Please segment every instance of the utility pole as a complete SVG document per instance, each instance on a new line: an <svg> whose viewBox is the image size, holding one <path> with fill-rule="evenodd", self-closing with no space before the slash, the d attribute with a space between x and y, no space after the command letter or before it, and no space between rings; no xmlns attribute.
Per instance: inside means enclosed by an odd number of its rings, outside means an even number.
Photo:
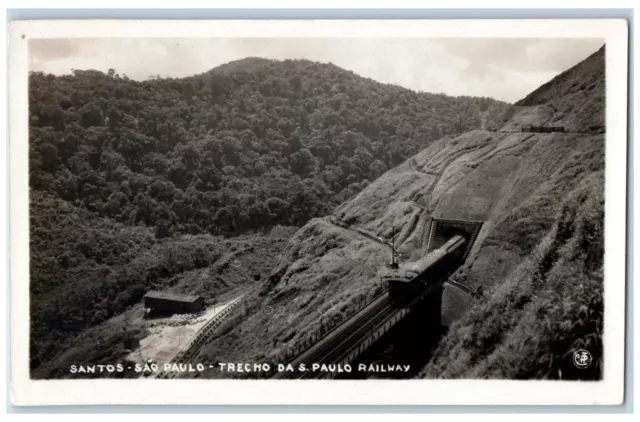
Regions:
<svg viewBox="0 0 640 422"><path fill-rule="evenodd" d="M398 268L398 264L396 259L397 255L396 253L395 238L395 226L396 225L392 226L392 260L391 267L392 269L396 269Z"/></svg>

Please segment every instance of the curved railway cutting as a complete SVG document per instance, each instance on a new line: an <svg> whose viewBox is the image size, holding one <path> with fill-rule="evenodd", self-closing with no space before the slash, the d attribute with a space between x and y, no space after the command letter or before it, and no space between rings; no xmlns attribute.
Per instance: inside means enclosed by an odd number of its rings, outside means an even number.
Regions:
<svg viewBox="0 0 640 422"><path fill-rule="evenodd" d="M379 237L360 229L355 228L347 226L347 225L334 217L330 217L325 220L330 224L330 225L338 229L347 231L351 232L368 239L387 248L393 253L393 246Z"/></svg>

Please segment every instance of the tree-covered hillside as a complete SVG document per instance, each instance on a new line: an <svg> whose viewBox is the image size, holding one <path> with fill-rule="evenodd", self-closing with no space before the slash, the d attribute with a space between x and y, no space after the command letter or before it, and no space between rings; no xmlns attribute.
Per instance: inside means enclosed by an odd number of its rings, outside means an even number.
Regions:
<svg viewBox="0 0 640 422"><path fill-rule="evenodd" d="M184 79L155 79L137 83L111 70L107 75L97 71L74 71L74 75L57 76L32 73L30 79L30 184L33 189L55 192L57 196L89 211L129 225L140 224L154 227L158 238L177 233L201 233L228 234L280 224L301 225L314 216L326 215L333 207L345 201L383 173L438 138L443 131L460 131L478 127L487 116L500 113L507 105L487 98L452 97L415 92L395 86L381 84L328 64L305 61L274 61L252 58L229 63L204 74Z"/></svg>

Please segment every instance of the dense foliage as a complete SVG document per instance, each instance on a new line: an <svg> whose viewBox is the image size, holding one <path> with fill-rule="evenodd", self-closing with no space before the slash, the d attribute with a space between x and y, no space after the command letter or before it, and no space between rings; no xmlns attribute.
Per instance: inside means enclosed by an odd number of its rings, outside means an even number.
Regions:
<svg viewBox="0 0 640 422"><path fill-rule="evenodd" d="M417 152L443 133L479 127L486 117L501 112L506 105L487 98L453 97L414 92L396 86L380 84L332 65L301 61L278 62L261 59L247 59L221 66L208 73L184 79L154 79L138 83L114 72L76 71L71 75L57 77L34 72L30 77L30 184L33 189L55 192L61 198L96 214L130 225L140 224L154 227L158 238L177 233L202 233L229 234L281 224L302 225L312 217L324 215L386 171Z"/></svg>

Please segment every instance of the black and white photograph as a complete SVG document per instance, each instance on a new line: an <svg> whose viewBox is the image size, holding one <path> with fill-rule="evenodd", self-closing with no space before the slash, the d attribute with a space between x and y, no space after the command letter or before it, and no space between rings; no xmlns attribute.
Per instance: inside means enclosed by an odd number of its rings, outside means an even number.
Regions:
<svg viewBox="0 0 640 422"><path fill-rule="evenodd" d="M23 316L11 328L20 332L21 353L11 353L27 382L52 390L77 381L132 388L138 382L169 390L180 381L199 389L231 380L274 390L318 385L339 391L374 388L390 392L396 381L419 397L422 383L455 391L465 382L519 381L520 387L563 390L556 400L581 400L582 391L614 377L618 382L604 401L621 401L624 349L624 257L609 256L624 247L626 139L626 27L623 21L592 21L532 23L526 37L519 21L503 27L477 20L464 37L447 28L470 23L424 22L389 27L334 21L322 35L298 29L323 26L269 21L272 27L288 28L287 35L245 22L210 23L210 28L249 28L245 32L191 34L159 25L134 30L135 22L100 32L81 23L72 35L60 25L21 38L24 85L23 138L12 137L13 160L22 161L12 218L22 229L22 270L12 272L12 307ZM613 85L624 88L622 98L609 95ZM518 402L517 390L505 385L515 395L495 401ZM442 34L412 31L440 27Z"/></svg>

